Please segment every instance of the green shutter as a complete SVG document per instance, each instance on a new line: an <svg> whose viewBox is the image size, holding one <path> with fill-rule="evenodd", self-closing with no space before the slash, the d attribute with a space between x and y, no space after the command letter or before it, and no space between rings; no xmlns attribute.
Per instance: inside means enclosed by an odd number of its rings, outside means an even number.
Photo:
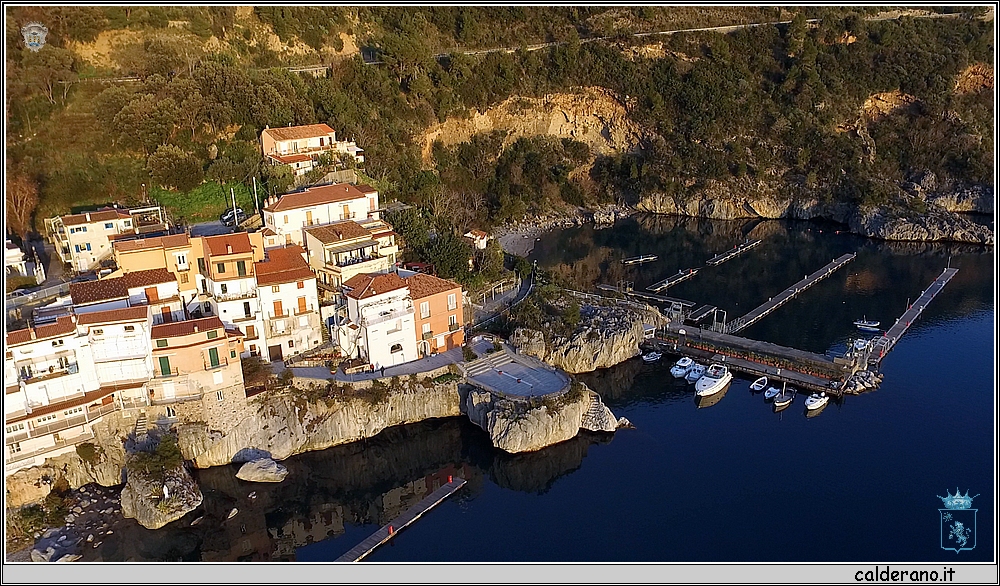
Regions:
<svg viewBox="0 0 1000 586"><path fill-rule="evenodd" d="M239 260L241 261L237 261L237 268L238 276L246 276L246 268L245 261Z"/></svg>
<svg viewBox="0 0 1000 586"><path fill-rule="evenodd" d="M214 367L219 366L220 362L217 348L210 348L209 351L209 357L211 366Z"/></svg>
<svg viewBox="0 0 1000 586"><path fill-rule="evenodd" d="M159 359L160 371L163 376L169 376L171 373L171 369L169 361L169 357L161 356Z"/></svg>

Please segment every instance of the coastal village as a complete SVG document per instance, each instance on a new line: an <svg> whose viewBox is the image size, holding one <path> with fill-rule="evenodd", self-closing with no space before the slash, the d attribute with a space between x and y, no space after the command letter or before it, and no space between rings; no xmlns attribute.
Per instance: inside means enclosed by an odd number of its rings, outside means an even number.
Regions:
<svg viewBox="0 0 1000 586"><path fill-rule="evenodd" d="M952 241L992 248L992 225L965 216L993 212L992 189L955 183L938 189L933 172L906 184L894 205L857 207L799 192L714 193L715 183L686 199L659 188L630 200L611 193L649 170L620 156L612 162L576 138L615 134L562 111L568 125L550 125L565 159L544 168L535 152L524 155L524 165L500 161L504 149L527 148L523 139L497 130L496 166L517 167L512 176L551 175L553 183L505 184L495 206L443 183L427 201L396 200L399 184L365 171L386 145L341 131L330 112L293 123L229 125L252 145L256 168L239 188L226 181L225 210L217 221L186 221L142 184L138 194L114 192L103 205L62 206L60 214L32 219L44 243L9 228L5 249L5 279L19 283L5 298L5 484L8 515L15 515L17 561L92 561L126 518L146 530L215 528L200 553L202 561L292 561L297 547L344 533L351 519L379 527L335 561L359 562L436 506L462 491L479 490L485 476L504 488L540 493L581 465L587 447L636 426L604 403L611 397L583 375L614 367L643 367L694 396L697 409L715 406L739 376L778 415L803 394L806 419L880 386L882 362L958 272L949 256L893 316L859 317L843 351L809 351L749 337L748 329L856 261L857 250L824 259L734 316L718 300L681 298L672 291L683 283L706 281L732 260L762 253L767 235L749 236L759 223L780 218L833 220L848 232L889 241ZM596 232L636 214L748 221L698 263L667 267L662 249L618 250L607 244L598 257L600 280L571 279L528 257L547 230L591 224ZM409 480L379 493L367 510L342 494L322 505L307 502L305 516L276 519L276 487L289 477L363 492L383 483L404 468ZM459 146L428 142L423 165L452 181L479 142ZM363 463L318 473L307 460L325 449L339 463L357 455ZM450 444L425 440L422 426L440 426ZM427 252L454 244L448 270ZM490 451L486 456L467 446L468 424ZM559 205L524 206L543 192ZM591 179L567 163L575 151ZM579 183L602 197L585 202ZM523 464L536 455L545 462L537 470ZM166 138L149 153L150 162L169 143ZM478 185L494 185L488 169ZM385 64L362 58L360 68ZM750 181L744 164L738 181Z"/></svg>

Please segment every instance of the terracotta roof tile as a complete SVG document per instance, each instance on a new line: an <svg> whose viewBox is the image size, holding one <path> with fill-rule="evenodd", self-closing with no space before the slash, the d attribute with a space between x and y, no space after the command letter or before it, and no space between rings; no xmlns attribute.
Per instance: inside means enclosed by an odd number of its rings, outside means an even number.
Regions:
<svg viewBox="0 0 1000 586"><path fill-rule="evenodd" d="M370 238L372 235L371 231L365 228L353 220L347 220L331 224L307 227L305 231L312 235L324 244L340 243L346 240L351 240L359 238Z"/></svg>
<svg viewBox="0 0 1000 586"><path fill-rule="evenodd" d="M87 218L88 213L77 214L64 216L61 218L64 226L101 222L123 218L130 218L129 214L120 210L106 208L93 212L89 212L90 219Z"/></svg>
<svg viewBox="0 0 1000 586"><path fill-rule="evenodd" d="M164 268L157 268L125 273L122 278L125 280L126 287L129 289L140 287L145 287L157 284L176 282L174 274Z"/></svg>
<svg viewBox="0 0 1000 586"><path fill-rule="evenodd" d="M147 319L149 315L149 306L138 306L121 309L98 311L79 314L77 318L77 324L86 325L101 323L109 323L127 321L139 321Z"/></svg>
<svg viewBox="0 0 1000 586"><path fill-rule="evenodd" d="M376 193L378 191L373 187L367 184L359 184L355 186L360 192L365 194Z"/></svg>
<svg viewBox="0 0 1000 586"><path fill-rule="evenodd" d="M282 248L271 249L267 252L268 260L253 263L258 286L264 286L285 283L314 278L314 274L302 256L304 250L299 245L292 245Z"/></svg>
<svg viewBox="0 0 1000 586"><path fill-rule="evenodd" d="M344 286L353 289L345 295L358 300L368 298L407 287L406 282L395 273L390 273L386 274L359 274L355 276L343 283Z"/></svg>
<svg viewBox="0 0 1000 586"><path fill-rule="evenodd" d="M269 155L280 163L288 164L300 162L306 162L311 161L311 157L307 155L301 154L294 154L290 155Z"/></svg>
<svg viewBox="0 0 1000 586"><path fill-rule="evenodd" d="M17 345L44 339L57 337L75 333L76 325L71 316L60 316L55 323L41 326L34 327L34 338L31 337L32 329L30 328L14 331L7 334L6 340L7 346Z"/></svg>
<svg viewBox="0 0 1000 586"><path fill-rule="evenodd" d="M314 187L301 192L285 194L276 202L264 208L266 211L277 212L324 204L366 198L365 193L354 186L347 184L335 184L326 186Z"/></svg>
<svg viewBox="0 0 1000 586"><path fill-rule="evenodd" d="M225 327L217 316L213 316L205 318L160 324L152 326L151 331L151 338L158 339L182 336L191 334L197 332L204 332Z"/></svg>
<svg viewBox="0 0 1000 586"><path fill-rule="evenodd" d="M163 248L167 249L189 246L189 237L185 234L175 234L173 235L149 238L141 238L125 241L114 242L114 247L116 251L123 252L128 252L158 248Z"/></svg>
<svg viewBox="0 0 1000 586"><path fill-rule="evenodd" d="M334 129L326 124L314 124L289 127L282 127L265 129L263 132L269 134L275 141L281 141L301 139L324 136L334 133Z"/></svg>
<svg viewBox="0 0 1000 586"><path fill-rule="evenodd" d="M86 304L128 297L128 291L124 277L117 277L70 284L70 295L74 305Z"/></svg>
<svg viewBox="0 0 1000 586"><path fill-rule="evenodd" d="M234 254L243 254L252 252L252 246L248 235L245 233L230 234L204 237L204 242L210 256L220 256Z"/></svg>
<svg viewBox="0 0 1000 586"><path fill-rule="evenodd" d="M418 299L445 292L462 288L458 283L427 274L422 273L418 273L404 279L410 290L412 299Z"/></svg>

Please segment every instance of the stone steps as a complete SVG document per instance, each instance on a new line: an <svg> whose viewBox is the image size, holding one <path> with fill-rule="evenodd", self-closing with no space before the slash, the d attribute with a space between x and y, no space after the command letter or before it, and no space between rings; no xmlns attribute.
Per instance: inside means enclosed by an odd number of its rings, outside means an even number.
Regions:
<svg viewBox="0 0 1000 586"><path fill-rule="evenodd" d="M138 438L146 434L148 430L148 421L146 413L142 412L137 418L135 426L135 433L137 438Z"/></svg>

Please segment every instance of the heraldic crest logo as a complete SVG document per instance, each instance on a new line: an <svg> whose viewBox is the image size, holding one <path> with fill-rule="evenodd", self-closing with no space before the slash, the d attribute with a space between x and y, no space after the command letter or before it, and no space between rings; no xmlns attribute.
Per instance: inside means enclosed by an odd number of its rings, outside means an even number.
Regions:
<svg viewBox="0 0 1000 586"><path fill-rule="evenodd" d="M44 44L48 31L46 27L40 23L36 22L32 22L25 25L21 30L24 41L27 48L34 52L39 51Z"/></svg>
<svg viewBox="0 0 1000 586"><path fill-rule="evenodd" d="M976 545L976 519L977 509L971 508L973 499L980 495L969 496L969 490L963 496L957 487L954 495L946 491L947 497L937 497L942 500L944 508L939 510L941 526L941 548L958 552L965 550L973 550Z"/></svg>

